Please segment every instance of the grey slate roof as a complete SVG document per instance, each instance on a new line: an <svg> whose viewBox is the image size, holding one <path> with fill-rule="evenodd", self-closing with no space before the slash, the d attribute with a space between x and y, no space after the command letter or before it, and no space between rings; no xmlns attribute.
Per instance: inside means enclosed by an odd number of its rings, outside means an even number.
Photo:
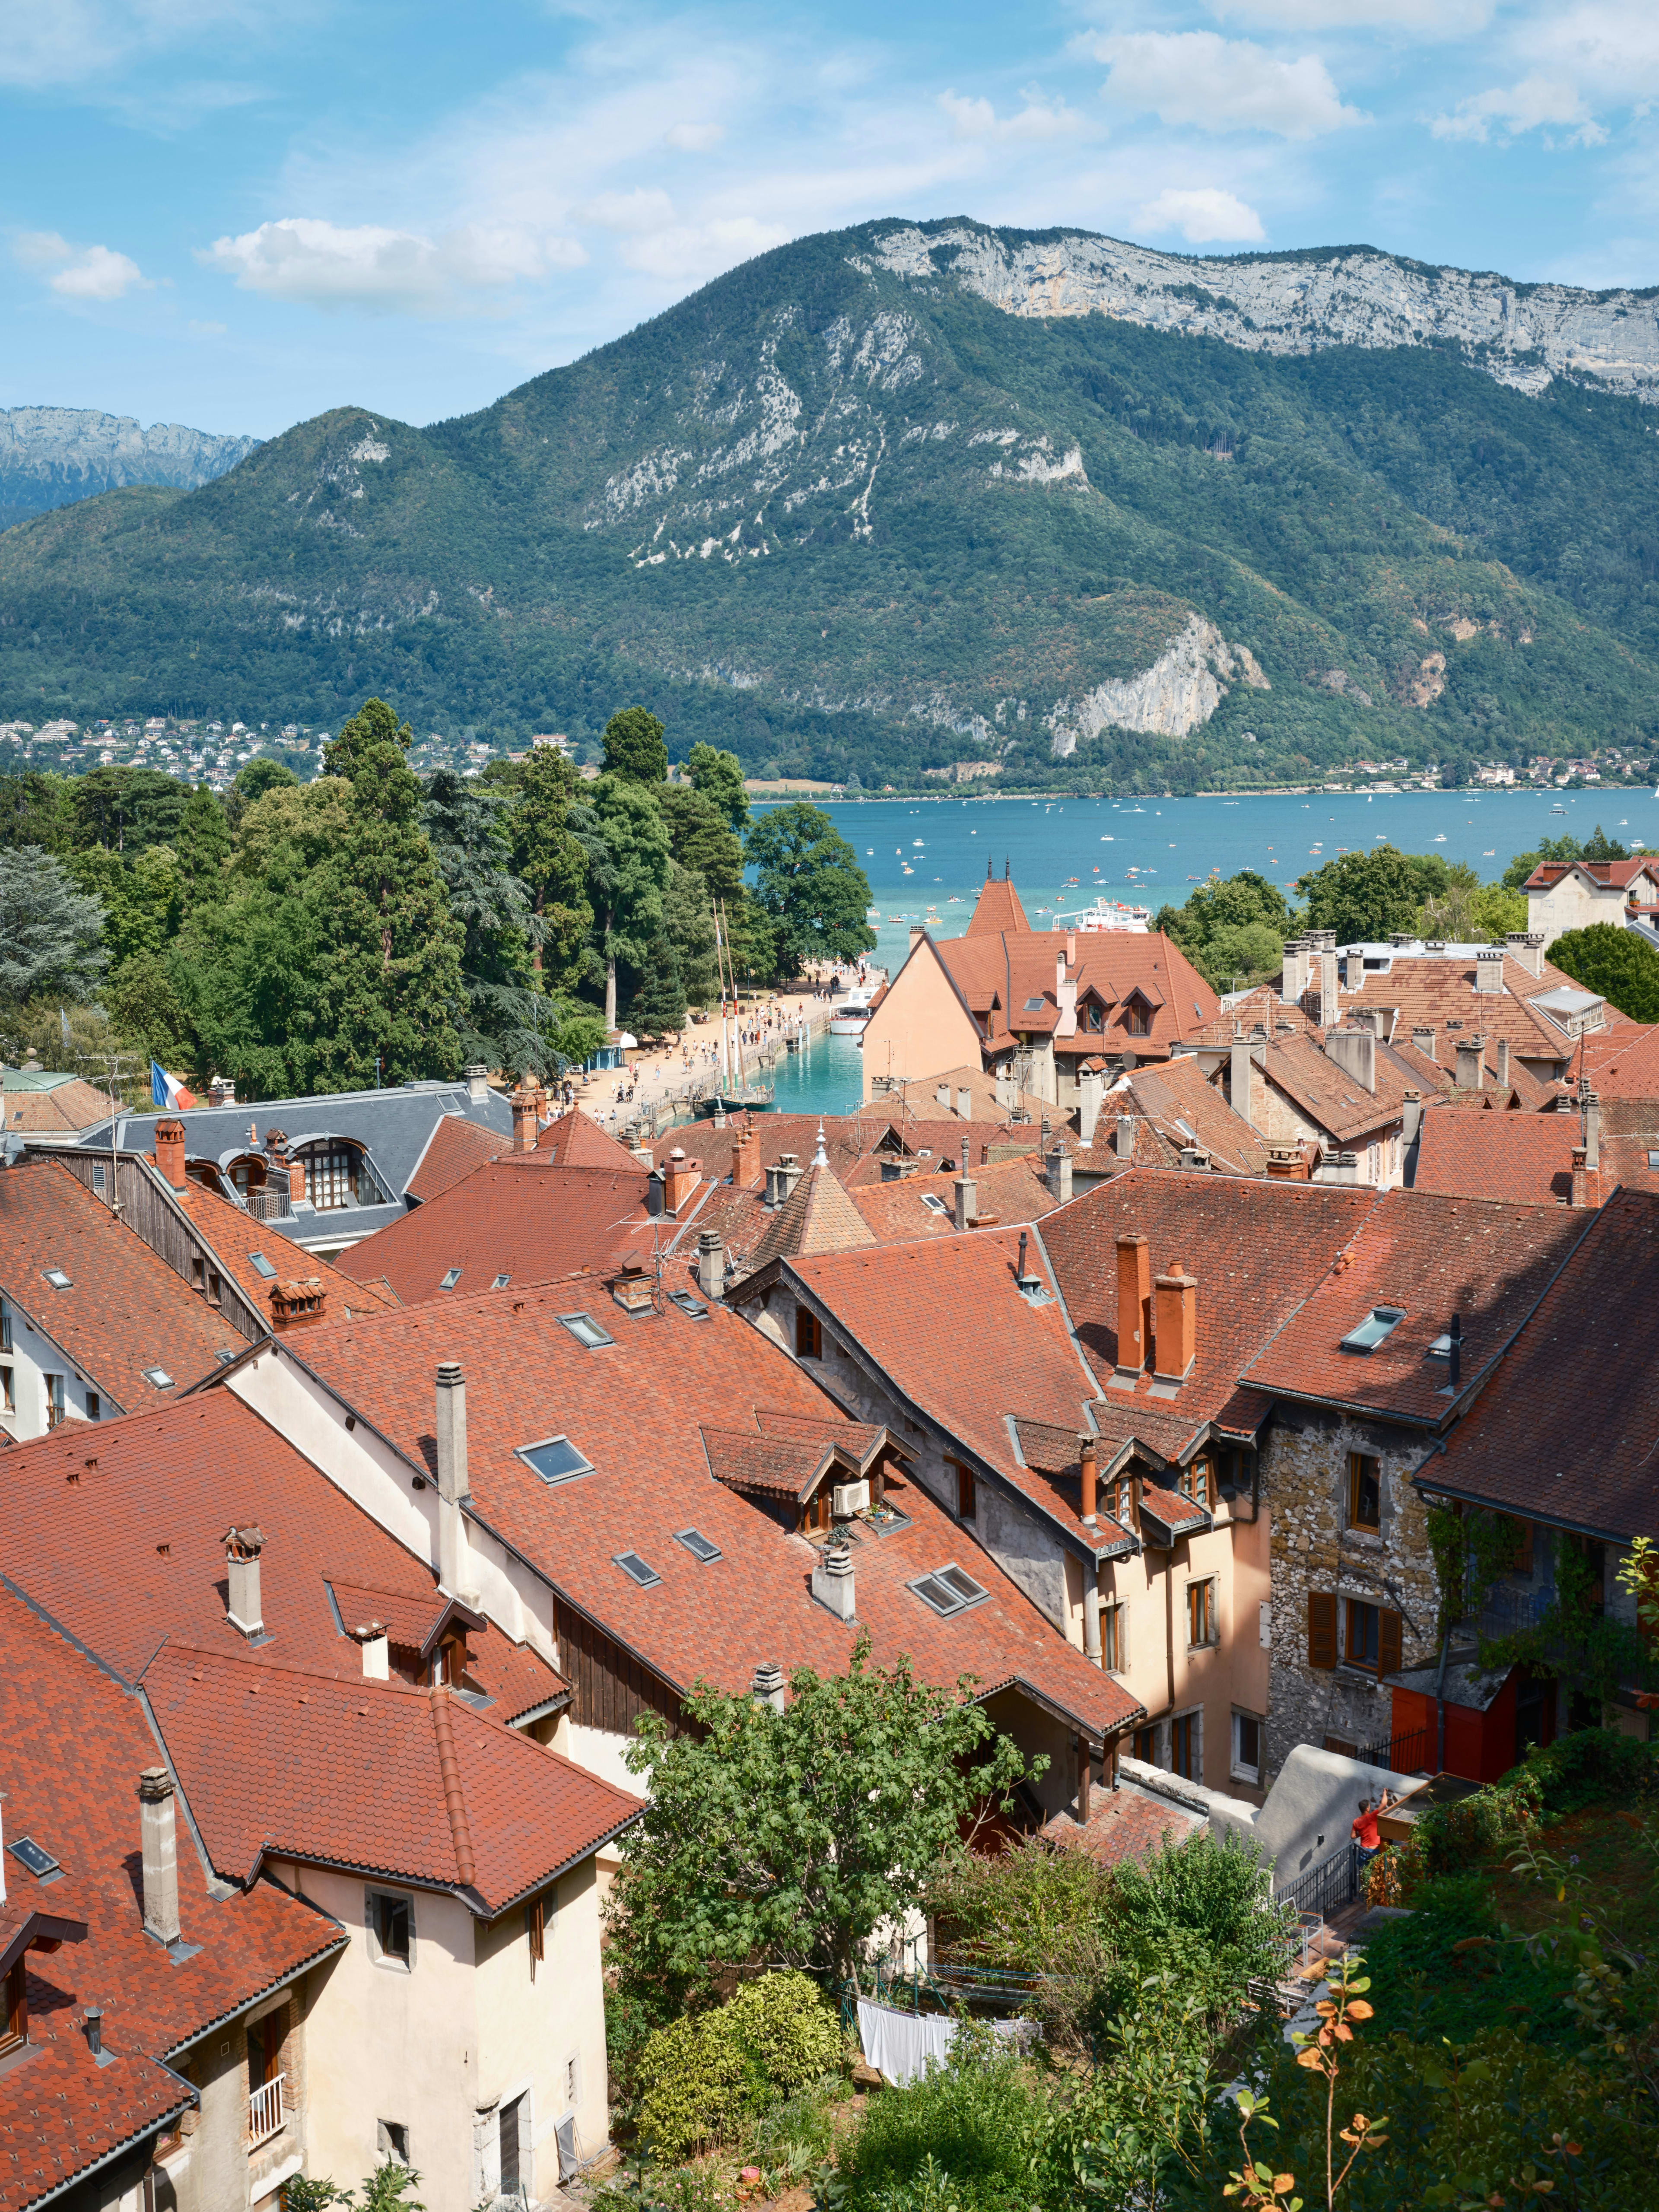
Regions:
<svg viewBox="0 0 1659 2212"><path fill-rule="evenodd" d="M422 1081L398 1087L217 1107L198 1107L177 1114L185 1130L186 1158L222 1165L250 1151L249 1127L257 1129L259 1146L271 1127L285 1133L291 1152L324 1138L344 1137L362 1145L375 1176L392 1198L385 1204L319 1211L307 1203L264 1224L305 1249L358 1241L404 1216L414 1202L404 1196L442 1118L452 1114L510 1136L513 1111L505 1093L491 1089L475 1099L464 1079L453 1083ZM167 1115L155 1111L117 1116L113 1140L119 1150L153 1151L156 1122ZM112 1141L108 1118L80 1134L80 1144L107 1149Z"/></svg>

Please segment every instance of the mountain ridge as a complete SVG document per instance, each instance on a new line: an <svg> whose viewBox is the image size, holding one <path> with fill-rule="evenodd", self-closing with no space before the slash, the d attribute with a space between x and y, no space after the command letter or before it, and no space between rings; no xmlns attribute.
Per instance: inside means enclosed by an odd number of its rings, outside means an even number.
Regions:
<svg viewBox="0 0 1659 2212"><path fill-rule="evenodd" d="M1586 750L1610 736L1647 744L1659 690L1659 444L1644 401L1526 347L1503 357L1547 371L1530 391L1495 377L1462 328L1471 288L1455 284L1433 314L1395 264L1152 256L1089 234L1001 232L954 218L931 226L890 220L795 241L727 273L651 321L471 415L417 428L365 409L341 408L295 427L199 490L118 490L0 537L0 713L125 712L145 698L329 721L376 690L415 717L515 738L551 726L592 736L615 705L638 696L665 714L678 752L702 736L735 748L754 770L898 781L967 753L1002 757L1009 780L1053 771L1169 784L1304 773L1334 758ZM1239 320L1257 283L1279 284L1279 325L1248 345L1191 326L1194 314ZM1407 345L1353 343L1414 313L1428 335ZM1644 358L1645 336L1601 357L1620 376Z"/></svg>
<svg viewBox="0 0 1659 2212"><path fill-rule="evenodd" d="M145 483L193 489L234 467L262 441L252 437L206 433L172 422L143 426L137 419L96 410L21 405L0 410L0 529L9 528L29 516L113 489Z"/></svg>

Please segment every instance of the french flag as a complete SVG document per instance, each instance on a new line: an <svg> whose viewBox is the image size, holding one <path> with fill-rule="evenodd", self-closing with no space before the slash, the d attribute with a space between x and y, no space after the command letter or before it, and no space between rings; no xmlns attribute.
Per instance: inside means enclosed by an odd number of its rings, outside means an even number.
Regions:
<svg viewBox="0 0 1659 2212"><path fill-rule="evenodd" d="M182 1110L192 1108L198 1103L196 1097L179 1080L166 1072L155 1060L152 1059L151 1068L152 1102L158 1108L172 1110Z"/></svg>

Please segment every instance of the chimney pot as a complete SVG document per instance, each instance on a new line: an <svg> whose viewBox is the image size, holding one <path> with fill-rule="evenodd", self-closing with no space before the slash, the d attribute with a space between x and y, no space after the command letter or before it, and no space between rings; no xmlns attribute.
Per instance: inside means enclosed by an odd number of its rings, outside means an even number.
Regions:
<svg viewBox="0 0 1659 2212"><path fill-rule="evenodd" d="M100 2008L88 2007L83 2011L82 2026L88 2051L95 2058L102 2052L101 2037L102 2013Z"/></svg>
<svg viewBox="0 0 1659 2212"><path fill-rule="evenodd" d="M700 1179L700 1171L696 1163L688 1160L683 1147L675 1146L670 1153L664 1172L664 1206L666 1212L676 1215L695 1189Z"/></svg>
<svg viewBox="0 0 1659 2212"><path fill-rule="evenodd" d="M465 1071L470 1100L477 1102L486 1100L489 1095L488 1068L483 1063L469 1065Z"/></svg>
<svg viewBox="0 0 1659 2212"><path fill-rule="evenodd" d="M754 1671L751 1692L755 1703L781 1713L785 1710L785 1676L780 1662L772 1660L758 1663Z"/></svg>
<svg viewBox="0 0 1659 2212"><path fill-rule="evenodd" d="M438 1488L441 1499L456 1503L471 1496L467 1462L466 1405L464 1374L459 1363L440 1362L436 1370L436 1441Z"/></svg>
<svg viewBox="0 0 1659 2212"><path fill-rule="evenodd" d="M1073 1166L1071 1157L1062 1140L1048 1156L1046 1179L1048 1189L1057 1206L1062 1206L1069 1202L1072 1195Z"/></svg>
<svg viewBox="0 0 1659 2212"><path fill-rule="evenodd" d="M965 1121L972 1119L972 1093L969 1086L959 1086L957 1094L957 1108L958 1117Z"/></svg>
<svg viewBox="0 0 1659 2212"><path fill-rule="evenodd" d="M319 1278L316 1277L278 1280L270 1285L268 1296L273 1331L290 1330L319 1324L326 1318L326 1291Z"/></svg>
<svg viewBox="0 0 1659 2212"><path fill-rule="evenodd" d="M1498 1082L1500 1087L1507 1090L1511 1085L1510 1066L1510 1047L1508 1038L1503 1038L1498 1041L1496 1050Z"/></svg>
<svg viewBox="0 0 1659 2212"><path fill-rule="evenodd" d="M1477 951L1475 989L1479 994L1496 994L1503 993L1504 951L1502 946L1486 946Z"/></svg>
<svg viewBox="0 0 1659 2212"><path fill-rule="evenodd" d="M1115 1152L1119 1160L1132 1161L1134 1149L1135 1120L1133 1116L1120 1113L1116 1120L1115 1139Z"/></svg>
<svg viewBox="0 0 1659 2212"><path fill-rule="evenodd" d="M1582 1097L1582 1119L1587 1170L1599 1174L1599 1141L1601 1106L1598 1094L1587 1088Z"/></svg>
<svg viewBox="0 0 1659 2212"><path fill-rule="evenodd" d="M1243 1036L1237 1024L1230 1046L1229 1100L1232 1110L1247 1127L1253 1127L1251 1062L1251 1041Z"/></svg>
<svg viewBox="0 0 1659 2212"><path fill-rule="evenodd" d="M697 1274L699 1287L704 1297L712 1301L723 1297L725 1285L725 1256L722 1240L719 1231L708 1230L700 1233L698 1248Z"/></svg>
<svg viewBox="0 0 1659 2212"><path fill-rule="evenodd" d="M954 1183L954 1219L956 1230L964 1232L971 1228L977 1212L976 1179L965 1174L957 1177Z"/></svg>
<svg viewBox="0 0 1659 2212"><path fill-rule="evenodd" d="M1413 1027L1412 1033L1412 1042L1414 1048L1432 1061L1437 1060L1437 1030L1431 1027Z"/></svg>
<svg viewBox="0 0 1659 2212"><path fill-rule="evenodd" d="M538 1135L541 1095L538 1084L531 1078L511 1093L510 1101L513 1117L513 1152L517 1155L536 1151Z"/></svg>
<svg viewBox="0 0 1659 2212"><path fill-rule="evenodd" d="M389 1638L386 1625L377 1620L358 1624L350 1633L361 1648L362 1673L365 1679L389 1680Z"/></svg>
<svg viewBox="0 0 1659 2212"><path fill-rule="evenodd" d="M210 1103L216 1108L228 1108L236 1106L234 1079L215 1076L210 1080L209 1089Z"/></svg>
<svg viewBox="0 0 1659 2212"><path fill-rule="evenodd" d="M753 1182L760 1170L760 1139L757 1132L750 1127L740 1133L732 1148L732 1180L735 1186L744 1187Z"/></svg>
<svg viewBox="0 0 1659 2212"><path fill-rule="evenodd" d="M1156 1310L1156 1382L1164 1384L1180 1384L1190 1372L1196 1357L1197 1282L1176 1262L1170 1273L1155 1279Z"/></svg>
<svg viewBox="0 0 1659 2212"><path fill-rule="evenodd" d="M1581 1146L1572 1148L1571 1158L1571 1203L1575 1209L1589 1208L1592 1202L1589 1195L1586 1148Z"/></svg>
<svg viewBox="0 0 1659 2212"><path fill-rule="evenodd" d="M233 1526L224 1534L228 1574L228 1620L249 1639L263 1636L260 1557L264 1540L262 1530L257 1525Z"/></svg>
<svg viewBox="0 0 1659 2212"><path fill-rule="evenodd" d="M174 1793L173 1779L165 1765L142 1770L137 1784L140 1804L143 1925L147 1932L164 1944L177 1942L180 1931L178 1900Z"/></svg>
<svg viewBox="0 0 1659 2212"><path fill-rule="evenodd" d="M1479 1035L1466 1040L1460 1039L1456 1047L1456 1085L1459 1089L1480 1090L1484 1088L1485 1066L1484 1060L1485 1038Z"/></svg>
<svg viewBox="0 0 1659 2212"><path fill-rule="evenodd" d="M1151 1292L1150 1250L1147 1238L1141 1232L1129 1232L1117 1237L1117 1357L1115 1380L1132 1385L1146 1364L1151 1331Z"/></svg>
<svg viewBox="0 0 1659 2212"><path fill-rule="evenodd" d="M157 1121L155 1132L155 1152L157 1168L171 1188L176 1192L183 1192L186 1187L185 1156L186 1149L185 1130L181 1121L170 1116Z"/></svg>
<svg viewBox="0 0 1659 2212"><path fill-rule="evenodd" d="M1544 933L1540 932L1510 933L1506 937L1506 949L1510 956L1515 958L1534 977L1541 976L1544 947Z"/></svg>
<svg viewBox="0 0 1659 2212"><path fill-rule="evenodd" d="M1324 1052L1352 1081L1370 1093L1376 1091L1376 1035L1370 1028L1353 1027L1326 1030Z"/></svg>

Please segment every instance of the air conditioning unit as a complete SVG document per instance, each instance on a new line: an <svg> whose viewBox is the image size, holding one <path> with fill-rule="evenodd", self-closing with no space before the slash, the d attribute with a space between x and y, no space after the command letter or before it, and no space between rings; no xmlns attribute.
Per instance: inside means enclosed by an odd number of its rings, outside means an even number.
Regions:
<svg viewBox="0 0 1659 2212"><path fill-rule="evenodd" d="M868 1509L870 1502L870 1485L866 1478L855 1482L836 1485L832 1490L832 1515L837 1520L848 1519Z"/></svg>

